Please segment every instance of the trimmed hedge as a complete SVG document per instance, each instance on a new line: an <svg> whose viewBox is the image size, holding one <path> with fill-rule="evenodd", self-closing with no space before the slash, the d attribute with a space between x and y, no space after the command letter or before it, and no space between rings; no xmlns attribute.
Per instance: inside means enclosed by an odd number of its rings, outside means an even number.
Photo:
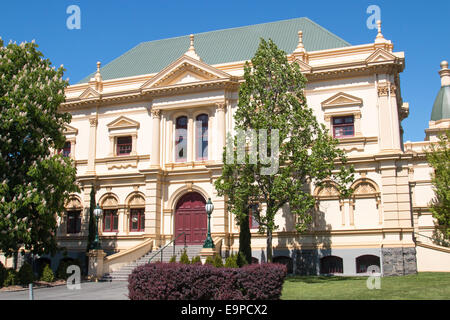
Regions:
<svg viewBox="0 0 450 320"><path fill-rule="evenodd" d="M211 265L172 263L153 263L135 268L128 280L129 298L133 300L276 300L280 298L283 284L287 271L285 266L280 264L258 264L248 265L241 268L217 268Z"/></svg>
<svg viewBox="0 0 450 320"><path fill-rule="evenodd" d="M29 263L25 262L21 267L17 275L18 280L19 284L23 285L27 285L34 282L35 277L32 268L32 267Z"/></svg>

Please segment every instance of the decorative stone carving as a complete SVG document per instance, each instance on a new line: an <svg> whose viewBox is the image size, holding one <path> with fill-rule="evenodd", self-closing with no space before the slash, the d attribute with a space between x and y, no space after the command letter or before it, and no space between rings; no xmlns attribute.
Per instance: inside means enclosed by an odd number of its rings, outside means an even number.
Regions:
<svg viewBox="0 0 450 320"><path fill-rule="evenodd" d="M115 208L119 207L118 206L118 203L115 197L111 195L109 195L103 200L102 205L102 207Z"/></svg>
<svg viewBox="0 0 450 320"><path fill-rule="evenodd" d="M97 117L91 117L90 119L89 117L89 122L91 127L93 127L97 126L98 122L98 121Z"/></svg>
<svg viewBox="0 0 450 320"><path fill-rule="evenodd" d="M82 207L81 202L77 197L73 196L71 197L70 197L65 206L66 209L73 209L71 210L77 209L81 209Z"/></svg>
<svg viewBox="0 0 450 320"><path fill-rule="evenodd" d="M375 188L371 183L366 182L362 182L358 184L354 192L354 195L361 195L372 194L376 194L377 192Z"/></svg>
<svg viewBox="0 0 450 320"><path fill-rule="evenodd" d="M161 116L161 110L159 109L152 109L151 112L153 118L160 118Z"/></svg>
<svg viewBox="0 0 450 320"><path fill-rule="evenodd" d="M331 197L335 198L339 197L339 192L335 186L330 183L328 183L318 188L320 189L316 190L316 197L322 198L325 197Z"/></svg>
<svg viewBox="0 0 450 320"><path fill-rule="evenodd" d="M383 84L378 86L378 96L386 96L390 94L391 96L395 96L396 94L396 86L393 84Z"/></svg>
<svg viewBox="0 0 450 320"><path fill-rule="evenodd" d="M144 207L145 205L145 199L139 194L133 194L129 200L128 205L131 207Z"/></svg>

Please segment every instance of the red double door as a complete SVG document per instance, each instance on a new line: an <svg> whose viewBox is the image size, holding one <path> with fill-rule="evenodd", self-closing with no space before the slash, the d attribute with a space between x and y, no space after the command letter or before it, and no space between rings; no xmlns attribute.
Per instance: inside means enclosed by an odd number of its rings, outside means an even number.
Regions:
<svg viewBox="0 0 450 320"><path fill-rule="evenodd" d="M203 244L206 238L207 228L207 215L205 209L206 202L200 194L193 192L194 193L189 193L181 197L176 206L175 219L175 236L177 236L183 232L186 234L186 244ZM184 244L184 236L182 235L176 240L176 244Z"/></svg>

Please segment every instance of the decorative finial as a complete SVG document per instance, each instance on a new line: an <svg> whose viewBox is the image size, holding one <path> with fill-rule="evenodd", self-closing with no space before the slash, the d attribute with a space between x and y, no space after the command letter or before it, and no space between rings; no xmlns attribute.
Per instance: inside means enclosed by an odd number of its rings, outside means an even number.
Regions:
<svg viewBox="0 0 450 320"><path fill-rule="evenodd" d="M294 53L306 53L306 51L303 42L303 34L302 30L299 30L298 33L298 44L295 50L294 49Z"/></svg>
<svg viewBox="0 0 450 320"><path fill-rule="evenodd" d="M201 60L199 56L197 54L195 50L194 43L194 35L192 34L190 34L190 46L188 50L185 54L186 55L197 60Z"/></svg>
<svg viewBox="0 0 450 320"><path fill-rule="evenodd" d="M97 70L94 77L97 82L101 82L102 81L102 77L100 71L101 62L99 60L97 63Z"/></svg>
<svg viewBox="0 0 450 320"><path fill-rule="evenodd" d="M381 32L381 20L377 20L378 33L376 37L375 42L379 42L383 41L383 42L385 41L384 37Z"/></svg>
<svg viewBox="0 0 450 320"><path fill-rule="evenodd" d="M101 63L99 60L97 63L97 72L101 73L100 72L100 69Z"/></svg>
<svg viewBox="0 0 450 320"><path fill-rule="evenodd" d="M440 64L441 69L439 72L439 74L441 78L441 86L450 86L450 69L448 69L448 62L444 60Z"/></svg>

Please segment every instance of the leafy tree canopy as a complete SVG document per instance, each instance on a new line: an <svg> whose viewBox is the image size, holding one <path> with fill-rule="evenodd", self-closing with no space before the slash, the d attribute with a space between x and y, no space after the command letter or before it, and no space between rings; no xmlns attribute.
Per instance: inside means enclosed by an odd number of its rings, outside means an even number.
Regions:
<svg viewBox="0 0 450 320"><path fill-rule="evenodd" d="M70 122L71 114L58 112L58 108L65 100L64 90L69 83L62 79L64 68L55 69L49 60L44 58L34 42L17 44L11 42L5 46L0 38L0 182L0 250L9 256L23 248L37 254L54 253L57 247L55 237L58 215L64 211L64 203L70 193L78 191L75 181L76 171L70 159L52 151L62 148L65 142L65 137L63 133L64 125Z"/></svg>
<svg viewBox="0 0 450 320"><path fill-rule="evenodd" d="M251 62L244 66L244 81L240 88L238 106L234 117L236 130L255 130L258 141L258 147L252 148L253 142L248 144L250 151L245 154L245 160L238 164L239 137L229 138L228 145L234 146L235 160L230 162L224 150L224 165L221 177L215 182L219 195L227 195L227 209L239 218L248 214L251 203L265 203L265 210L256 210L255 218L259 224L259 232L267 232L267 258L271 262L272 254L272 232L278 227L275 223L275 214L282 208L287 205L290 211L296 218L296 227L299 232L305 231L312 219L312 214L315 204L315 200L311 193L310 187L333 181L344 198L350 196L351 191L348 187L353 180L353 167L346 167L346 158L344 152L337 147L338 141L333 139L323 124L319 124L311 109L307 105L304 93L306 79L302 74L297 63L289 63L285 52L279 49L272 40L267 41L261 39L260 45ZM258 134L265 130L267 134L267 150L258 148L265 142ZM278 168L271 173L274 161ZM267 164L266 157L271 156L272 162ZM257 161L252 160L256 153ZM277 130L278 136L272 136Z"/></svg>
<svg viewBox="0 0 450 320"><path fill-rule="evenodd" d="M450 162L450 131L447 131L445 134L441 135L438 143L431 146L427 153L427 159L429 163L434 169L434 173L432 177L432 182L436 196L431 203L431 209L433 217L437 220L441 234L440 236L446 240L450 240Z"/></svg>

